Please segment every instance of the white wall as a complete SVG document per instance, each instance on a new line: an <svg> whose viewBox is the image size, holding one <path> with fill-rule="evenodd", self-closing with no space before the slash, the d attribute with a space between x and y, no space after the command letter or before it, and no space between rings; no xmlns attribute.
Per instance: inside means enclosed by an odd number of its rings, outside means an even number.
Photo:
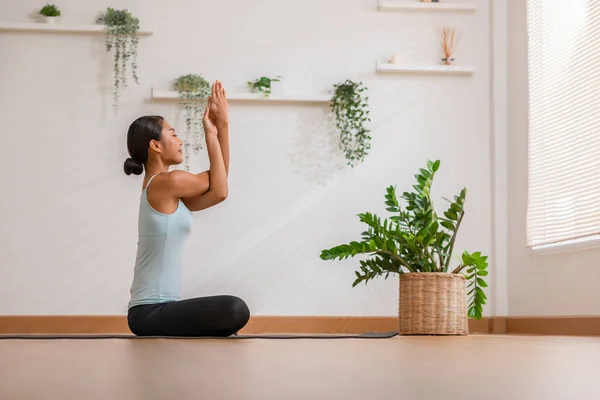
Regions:
<svg viewBox="0 0 600 400"><path fill-rule="evenodd" d="M509 4L509 19L513 28L508 37L509 52L508 63L508 129L508 144L510 151L510 160L508 164L508 213L509 219L508 266L508 293L510 316L562 315L598 315L600 308L600 298L597 294L597 283L600 278L600 249L543 254L530 251L526 246L527 176L527 132L528 116L526 2L511 2Z"/></svg>
<svg viewBox="0 0 600 400"><path fill-rule="evenodd" d="M196 225L186 256L184 285L185 297L229 293L244 297L255 315L397 315L397 281L390 279L351 289L357 259L330 263L319 260L320 250L358 238L362 229L355 214L366 211L382 213L385 189L389 184L410 190L416 172L428 158L443 160L433 195L451 196L464 186L468 187L467 214L456 248L457 254L464 249L490 254L492 244L490 158L489 2L484 0L475 14L377 13L376 0L308 0L300 2L265 0L227 2L175 0L168 3L121 0L109 6L128 9L140 17L142 26L154 29L154 35L140 39L139 56L140 85L130 87L122 95L118 116L112 113L111 56L104 51L104 40L101 36L0 33L0 113L3 129L0 185L3 191L0 212L0 314L125 314L136 248L137 208L142 177L127 176L121 171L126 154L126 129L133 119L144 114L161 113L182 132L184 121L175 119L177 106L150 101L150 88L167 89L172 79L184 73L202 73L211 80L221 79L230 93L245 89L245 82L264 74L282 74L292 89L325 90L347 78L362 81L369 89L372 124L372 152L364 164L353 170L346 168L337 148L335 131L327 127L327 107L298 105L279 106L231 104L231 157L230 196L226 202L196 216ZM474 77L377 76L374 72L375 60L397 51L410 63L429 63L440 58L437 29L444 24L457 26L462 34L456 57L478 68ZM90 23L105 6L106 2L63 0L61 23ZM1 21L26 21L42 4L31 0L17 2L0 1ZM197 168L206 168L205 157L199 157Z"/></svg>

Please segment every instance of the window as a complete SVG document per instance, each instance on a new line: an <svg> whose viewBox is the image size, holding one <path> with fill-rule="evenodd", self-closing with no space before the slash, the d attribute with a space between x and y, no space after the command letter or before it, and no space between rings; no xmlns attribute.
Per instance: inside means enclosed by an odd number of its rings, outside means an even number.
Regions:
<svg viewBox="0 0 600 400"><path fill-rule="evenodd" d="M600 0L528 0L527 10L528 24L529 124L529 177L527 223L527 246L534 247L563 244L569 242L598 237L600 233Z"/></svg>

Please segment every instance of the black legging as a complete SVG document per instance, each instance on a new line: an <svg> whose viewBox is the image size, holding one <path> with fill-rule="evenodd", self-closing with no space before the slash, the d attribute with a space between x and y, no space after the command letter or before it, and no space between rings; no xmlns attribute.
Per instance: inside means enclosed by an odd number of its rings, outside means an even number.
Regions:
<svg viewBox="0 0 600 400"><path fill-rule="evenodd" d="M134 306L128 310L128 322L130 330L137 336L168 336L189 337L212 336L226 337L235 334L247 324L250 314L248 307L244 301L238 297L226 295L217 295L156 304Z"/></svg>

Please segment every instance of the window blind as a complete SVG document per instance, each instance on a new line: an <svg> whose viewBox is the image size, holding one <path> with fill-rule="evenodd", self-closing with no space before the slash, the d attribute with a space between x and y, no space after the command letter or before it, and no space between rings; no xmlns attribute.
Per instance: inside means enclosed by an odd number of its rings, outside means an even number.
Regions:
<svg viewBox="0 0 600 400"><path fill-rule="evenodd" d="M594 236L600 233L600 0L527 0L528 34L529 138L527 228L527 246L534 247Z"/></svg>

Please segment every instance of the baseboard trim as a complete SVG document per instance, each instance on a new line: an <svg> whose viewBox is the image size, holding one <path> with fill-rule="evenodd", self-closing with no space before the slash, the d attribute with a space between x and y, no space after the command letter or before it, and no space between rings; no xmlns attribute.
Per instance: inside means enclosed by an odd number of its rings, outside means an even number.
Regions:
<svg viewBox="0 0 600 400"><path fill-rule="evenodd" d="M253 316L240 333L254 334L269 333L341 334L352 334L368 332L389 332L398 330L398 322L396 317L328 316ZM116 334L131 333L128 327L126 316L111 316L76 315L72 316L0 316L0 334ZM488 318L480 320L469 320L469 329L470 333L489 333L491 324Z"/></svg>
<svg viewBox="0 0 600 400"><path fill-rule="evenodd" d="M600 336L600 316L557 316L555 317L511 317L506 319L506 332L513 334L529 334L569 336Z"/></svg>
<svg viewBox="0 0 600 400"><path fill-rule="evenodd" d="M370 332L384 332L397 331L398 325L397 318L385 316L377 317L347 316L252 316L247 326L239 333L256 334L266 333L351 334ZM77 315L73 316L0 316L0 334L130 334L126 316L110 316ZM524 334L586 336L600 336L600 316L559 316L557 317L487 317L480 320L469 320L469 332L480 334Z"/></svg>

